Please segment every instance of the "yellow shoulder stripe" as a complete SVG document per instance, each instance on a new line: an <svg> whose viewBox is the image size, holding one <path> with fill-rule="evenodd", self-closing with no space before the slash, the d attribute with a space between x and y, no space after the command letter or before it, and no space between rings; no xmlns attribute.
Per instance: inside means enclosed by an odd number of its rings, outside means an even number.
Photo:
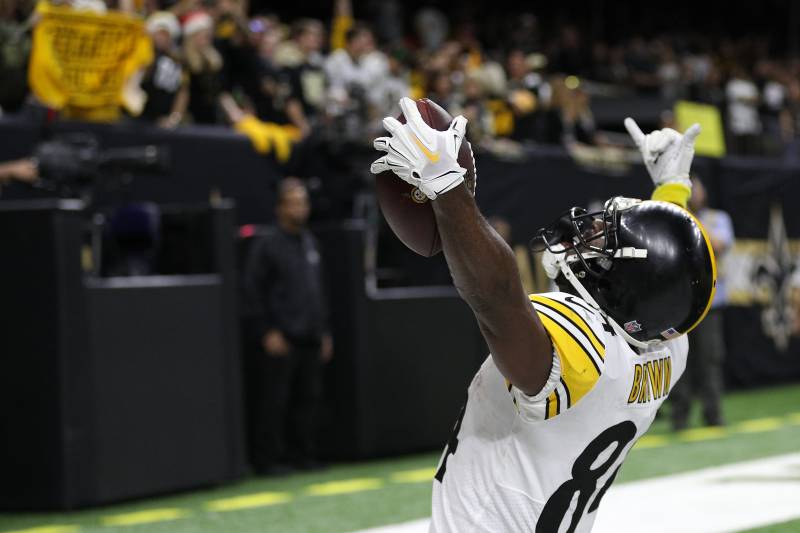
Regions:
<svg viewBox="0 0 800 533"><path fill-rule="evenodd" d="M605 357L605 348L604 344L597 336L593 330L585 320L577 313L565 305L556 300L538 295L531 295L530 299L535 302L550 308L561 314L571 322L586 335L602 359Z"/></svg>
<svg viewBox="0 0 800 533"><path fill-rule="evenodd" d="M554 390L548 397L546 403L545 415L545 419L552 418L558 414L558 403L557 396Z"/></svg>
<svg viewBox="0 0 800 533"><path fill-rule="evenodd" d="M543 313L537 313L552 341L561 364L562 377L573 405L589 392L600 377L600 372L587 350L559 324ZM548 409L555 409L555 394L553 394Z"/></svg>

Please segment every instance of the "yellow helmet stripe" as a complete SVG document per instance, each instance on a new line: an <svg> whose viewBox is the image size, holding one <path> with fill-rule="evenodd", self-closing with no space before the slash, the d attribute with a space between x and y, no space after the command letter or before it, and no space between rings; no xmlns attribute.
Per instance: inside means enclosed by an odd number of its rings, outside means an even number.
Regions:
<svg viewBox="0 0 800 533"><path fill-rule="evenodd" d="M696 224L700 230L708 249L712 270L712 289L705 307L701 315L696 322L689 327L684 333L688 333L698 326L707 315L711 307L716 290L717 272L716 259L710 239L702 223L687 209L686 211Z"/></svg>

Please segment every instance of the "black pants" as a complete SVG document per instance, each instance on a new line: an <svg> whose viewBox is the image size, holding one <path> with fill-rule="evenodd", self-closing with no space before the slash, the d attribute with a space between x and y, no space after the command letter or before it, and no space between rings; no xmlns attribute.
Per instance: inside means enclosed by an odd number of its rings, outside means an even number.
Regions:
<svg viewBox="0 0 800 533"><path fill-rule="evenodd" d="M317 426L317 413L322 394L322 374L323 366L320 356L320 341L289 341L293 349L285 357L266 354L260 346L254 347L249 355L248 376L249 438L251 463L257 472L267 470L278 463L291 463L302 464L315 459L315 438Z"/></svg>
<svg viewBox="0 0 800 533"><path fill-rule="evenodd" d="M722 366L725 349L721 309L712 309L700 325L689 334L689 350L686 370L669 395L672 407L672 421L675 429L686 428L693 394L699 396L702 402L704 419L707 425L718 425L722 423L721 400L723 389Z"/></svg>

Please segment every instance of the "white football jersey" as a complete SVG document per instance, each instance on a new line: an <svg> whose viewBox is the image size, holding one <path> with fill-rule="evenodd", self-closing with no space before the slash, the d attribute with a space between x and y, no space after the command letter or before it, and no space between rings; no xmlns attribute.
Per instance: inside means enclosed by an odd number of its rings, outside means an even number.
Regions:
<svg viewBox="0 0 800 533"><path fill-rule="evenodd" d="M629 346L602 316L581 299L561 292L530 296L534 306L554 344L553 368L547 386L533 398L510 386L489 356L468 387L468 396L434 478L431 532L441 533L566 532L590 532L599 505L631 447L647 431L660 405L685 369L688 344L686 336L662 343L640 354Z"/></svg>

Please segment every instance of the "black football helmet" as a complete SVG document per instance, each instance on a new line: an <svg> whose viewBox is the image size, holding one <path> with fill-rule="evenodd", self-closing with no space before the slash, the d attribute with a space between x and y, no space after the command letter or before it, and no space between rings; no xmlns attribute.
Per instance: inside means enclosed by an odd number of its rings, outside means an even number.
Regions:
<svg viewBox="0 0 800 533"><path fill-rule="evenodd" d="M700 323L710 308L716 285L716 264L710 242L701 224L686 210L672 203L615 197L606 202L603 211L591 213L581 208L573 208L549 226L538 230L531 242L532 250L545 252L545 268L562 290L578 294L605 314L629 343L643 348L652 342L675 338L690 331Z"/></svg>

